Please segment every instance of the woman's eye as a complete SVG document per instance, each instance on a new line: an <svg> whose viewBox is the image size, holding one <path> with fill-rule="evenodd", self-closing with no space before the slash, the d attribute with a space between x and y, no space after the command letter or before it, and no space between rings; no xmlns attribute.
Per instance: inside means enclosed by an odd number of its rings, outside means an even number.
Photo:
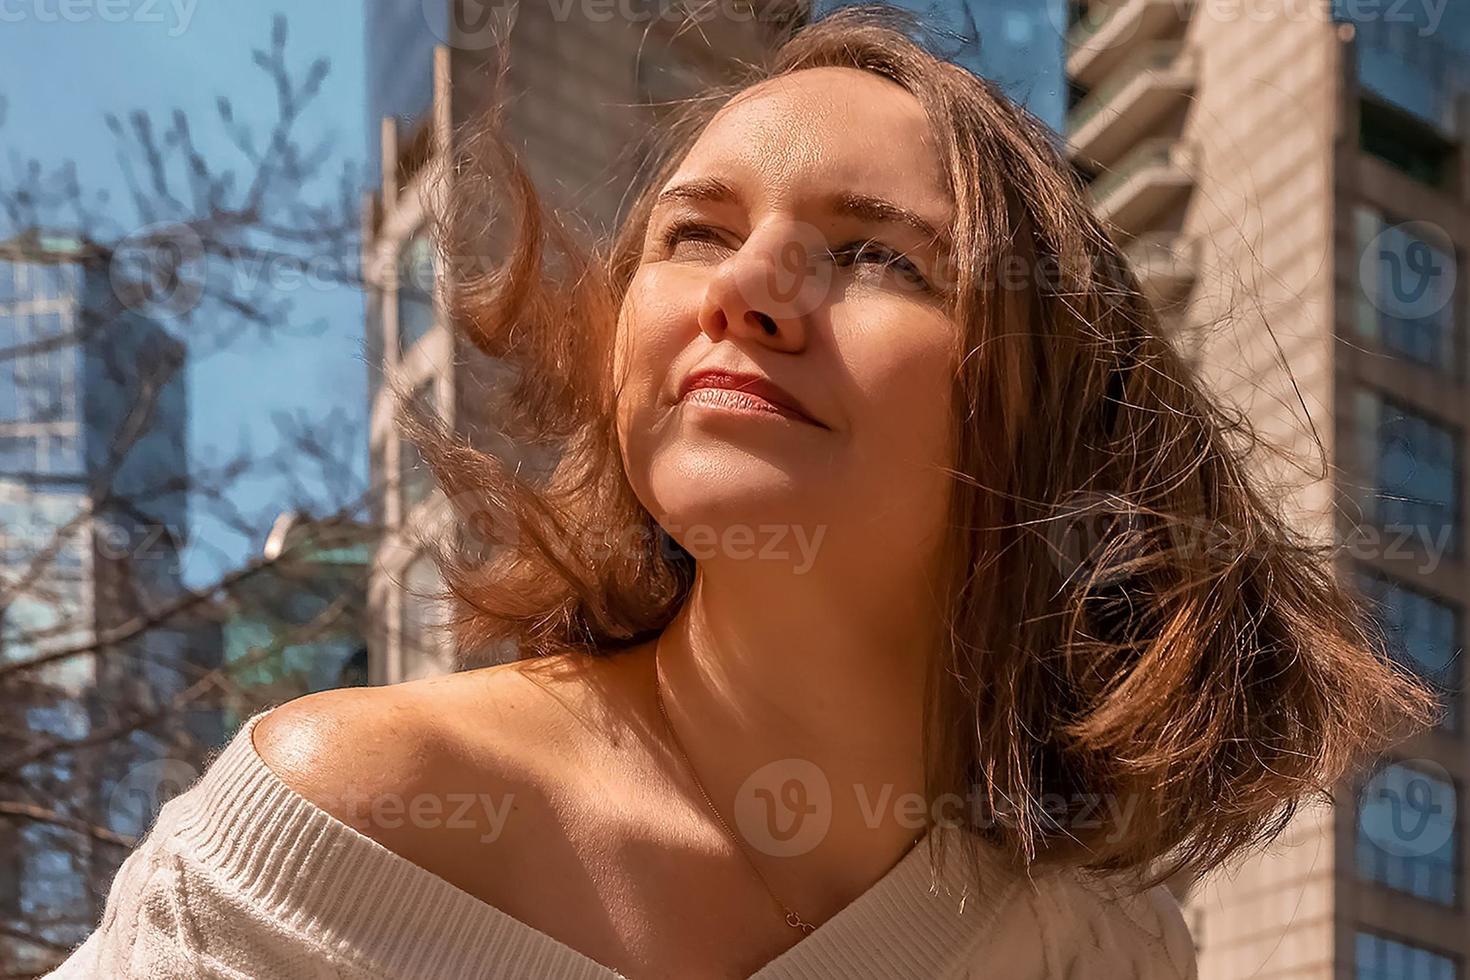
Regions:
<svg viewBox="0 0 1470 980"><path fill-rule="evenodd" d="M713 228L698 222L687 220L679 220L670 224L660 235L660 242L665 249L672 249L684 240L720 244L719 233Z"/></svg>
<svg viewBox="0 0 1470 980"><path fill-rule="evenodd" d="M899 252L873 239L859 242L852 242L832 251L830 255L837 266L860 265L878 266L882 269L893 268L913 287L928 291L930 285L914 263ZM683 219L674 221L661 232L659 239L663 248L671 252L684 242L694 242L723 247L722 234L718 229L694 220Z"/></svg>
<svg viewBox="0 0 1470 980"><path fill-rule="evenodd" d="M928 288L927 281L914 263L899 252L876 241L869 241L851 243L833 251L832 255L839 266L850 264L873 264L894 269L913 285L919 288Z"/></svg>

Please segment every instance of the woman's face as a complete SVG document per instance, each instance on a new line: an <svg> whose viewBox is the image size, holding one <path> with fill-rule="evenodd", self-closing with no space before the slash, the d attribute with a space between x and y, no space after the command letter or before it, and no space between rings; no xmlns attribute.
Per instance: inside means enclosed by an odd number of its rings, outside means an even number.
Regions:
<svg viewBox="0 0 1470 980"><path fill-rule="evenodd" d="M614 369L619 380L618 433L628 475L640 500L681 545L687 529L700 526L722 533L748 527L759 543L769 527L861 543L874 555L915 553L940 530L949 485L951 389L958 339L939 292L946 235L953 209L925 115L918 101L894 83L855 69L819 67L783 76L748 89L720 111L663 189L652 213L641 261L621 309ZM680 397L686 380L708 370L710 388ZM756 376L780 388L763 402L750 399L760 385L743 376ZM799 411L774 412L769 402L784 402ZM720 391L745 387L746 397Z"/></svg>

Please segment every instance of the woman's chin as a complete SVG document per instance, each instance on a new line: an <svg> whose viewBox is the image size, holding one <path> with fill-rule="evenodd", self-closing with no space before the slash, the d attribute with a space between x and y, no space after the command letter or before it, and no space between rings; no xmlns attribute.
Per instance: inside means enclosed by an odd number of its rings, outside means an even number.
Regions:
<svg viewBox="0 0 1470 980"><path fill-rule="evenodd" d="M650 472L649 486L652 505L649 509L672 531L675 525L723 527L777 523L787 524L820 519L824 513L831 517L831 494L821 492L809 475L769 460L724 451L716 453L681 453L675 458L666 458Z"/></svg>

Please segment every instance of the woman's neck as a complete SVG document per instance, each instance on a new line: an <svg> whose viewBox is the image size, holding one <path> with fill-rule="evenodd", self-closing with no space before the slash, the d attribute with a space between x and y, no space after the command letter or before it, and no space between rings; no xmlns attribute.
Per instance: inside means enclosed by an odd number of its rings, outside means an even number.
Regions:
<svg viewBox="0 0 1470 980"><path fill-rule="evenodd" d="M853 575L838 583L821 574L796 575L748 562L738 569L702 564L688 599L657 645L658 668L666 705L691 764L718 807L747 840L764 850L788 852L792 864L823 878L829 868L833 893L860 891L887 868L926 827L923 799L922 719L927 666L939 635L938 613L918 590L865 584Z"/></svg>

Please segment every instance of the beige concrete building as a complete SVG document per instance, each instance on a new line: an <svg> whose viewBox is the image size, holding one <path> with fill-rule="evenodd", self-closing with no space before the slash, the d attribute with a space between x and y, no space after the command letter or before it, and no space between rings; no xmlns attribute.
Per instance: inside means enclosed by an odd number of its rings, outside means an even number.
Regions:
<svg viewBox="0 0 1470 980"><path fill-rule="evenodd" d="M1141 277L1211 385L1244 410L1280 455L1261 462L1307 530L1345 546L1340 571L1374 597L1394 656L1458 694L1464 605L1470 596L1460 545L1467 400L1464 386L1463 293L1455 288L1457 263L1470 239L1464 70L1470 34L1463 12L1361 4L1179 0L1116 0L1075 9L1067 62L1073 89L1066 136L1072 157L1092 181L1095 204L1125 241ZM1465 829L1456 809L1467 766L1463 725L1453 709L1445 725L1397 751L1364 786L1342 786L1334 805L1302 813L1276 848L1188 890L1188 908L1204 978L1277 977L1376 980L1449 980L1460 977L1470 942L1463 881Z"/></svg>

